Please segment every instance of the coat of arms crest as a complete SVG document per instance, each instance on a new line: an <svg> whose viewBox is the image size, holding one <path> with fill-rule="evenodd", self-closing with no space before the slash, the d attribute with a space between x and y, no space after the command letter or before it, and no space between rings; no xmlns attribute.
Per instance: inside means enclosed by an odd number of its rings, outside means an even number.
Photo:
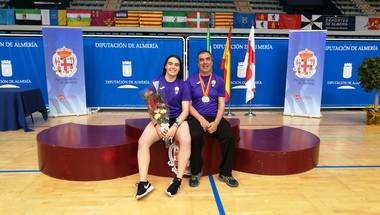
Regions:
<svg viewBox="0 0 380 215"><path fill-rule="evenodd" d="M299 52L298 53L294 60L294 64L293 71L294 71L296 76L300 78L310 78L315 74L316 70L317 63L317 59L313 51L306 49Z"/></svg>
<svg viewBox="0 0 380 215"><path fill-rule="evenodd" d="M77 58L73 51L71 49L64 47L60 48L58 48L52 58L53 68L53 69L59 77L71 77L76 73L77 69Z"/></svg>

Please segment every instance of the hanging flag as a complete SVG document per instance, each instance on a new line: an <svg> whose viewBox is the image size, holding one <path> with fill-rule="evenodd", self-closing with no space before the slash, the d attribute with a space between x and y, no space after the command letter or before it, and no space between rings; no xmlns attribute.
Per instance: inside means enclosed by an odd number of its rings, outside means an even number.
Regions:
<svg viewBox="0 0 380 215"><path fill-rule="evenodd" d="M251 26L255 25L255 15L254 13L250 13L234 12L233 25L234 28L251 28Z"/></svg>
<svg viewBox="0 0 380 215"><path fill-rule="evenodd" d="M360 16L356 16L355 19L355 29L356 31L369 30L380 30L380 17L372 17Z"/></svg>
<svg viewBox="0 0 380 215"><path fill-rule="evenodd" d="M197 28L207 28L210 22L210 14L206 12L187 12L187 18L186 27Z"/></svg>
<svg viewBox="0 0 380 215"><path fill-rule="evenodd" d="M54 9L41 9L42 23L42 25L50 25L54 26L58 25L58 10Z"/></svg>
<svg viewBox="0 0 380 215"><path fill-rule="evenodd" d="M61 26L66 26L67 24L67 15L66 10L58 10L58 25Z"/></svg>
<svg viewBox="0 0 380 215"><path fill-rule="evenodd" d="M16 15L16 24L25 25L40 25L42 24L41 15L40 9L16 9L15 13Z"/></svg>
<svg viewBox="0 0 380 215"><path fill-rule="evenodd" d="M280 14L279 27L281 29L300 29L301 27L301 15L297 14Z"/></svg>
<svg viewBox="0 0 380 215"><path fill-rule="evenodd" d="M214 15L214 27L217 28L228 28L233 25L233 13L227 12L216 12Z"/></svg>
<svg viewBox="0 0 380 215"><path fill-rule="evenodd" d="M257 29L268 29L268 14L257 13L255 18L256 26Z"/></svg>
<svg viewBox="0 0 380 215"><path fill-rule="evenodd" d="M67 10L67 25L70 26L90 26L91 20L91 11L89 10Z"/></svg>
<svg viewBox="0 0 380 215"><path fill-rule="evenodd" d="M117 11L115 14L115 19L114 17L115 25L115 26L120 27L139 27L139 11Z"/></svg>
<svg viewBox="0 0 380 215"><path fill-rule="evenodd" d="M15 18L14 20L15 13L14 9L8 9L0 8L0 25L14 25L15 23Z"/></svg>
<svg viewBox="0 0 380 215"><path fill-rule="evenodd" d="M221 70L222 70L224 74L225 88L225 100L227 103L230 99L230 95L231 75L231 33L231 28L230 26L229 30L225 45L224 51L221 63Z"/></svg>
<svg viewBox="0 0 380 215"><path fill-rule="evenodd" d="M279 19L280 15L278 14L267 14L259 13L255 15L256 28L259 29L279 29Z"/></svg>
<svg viewBox="0 0 380 215"><path fill-rule="evenodd" d="M114 11L98 10L92 10L91 13L91 26L114 26Z"/></svg>
<svg viewBox="0 0 380 215"><path fill-rule="evenodd" d="M301 29L306 30L321 30L323 26L323 19L322 15L301 15Z"/></svg>
<svg viewBox="0 0 380 215"><path fill-rule="evenodd" d="M139 16L139 21L140 27L162 27L162 21L163 15L162 11L140 11Z"/></svg>
<svg viewBox="0 0 380 215"><path fill-rule="evenodd" d="M162 26L165 27L186 27L186 12L168 11L164 11L163 14L163 21Z"/></svg>
<svg viewBox="0 0 380 215"><path fill-rule="evenodd" d="M244 61L244 69L246 72L245 80L246 92L246 103L252 99L253 99L256 86L255 85L255 47L254 30L255 32L254 26L252 26L250 32L248 39L248 43L247 50Z"/></svg>

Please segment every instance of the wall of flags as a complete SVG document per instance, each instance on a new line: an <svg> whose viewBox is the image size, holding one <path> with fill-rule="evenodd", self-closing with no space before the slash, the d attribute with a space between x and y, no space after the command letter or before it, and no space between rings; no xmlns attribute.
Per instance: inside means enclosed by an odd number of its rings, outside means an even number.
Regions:
<svg viewBox="0 0 380 215"><path fill-rule="evenodd" d="M250 28L253 24L256 29L305 29L309 30L316 29L322 29L338 31L380 30L380 17L352 16L313 15L291 14L280 14L276 13L270 14L265 13L217 12L210 13L204 12L162 11L113 11L91 10L85 10L23 9L10 9L0 8L0 25L12 25L16 24L31 25L73 26L103 26L134 27L175 27L198 28L207 28L207 26L214 28L229 28L231 25L234 28Z"/></svg>

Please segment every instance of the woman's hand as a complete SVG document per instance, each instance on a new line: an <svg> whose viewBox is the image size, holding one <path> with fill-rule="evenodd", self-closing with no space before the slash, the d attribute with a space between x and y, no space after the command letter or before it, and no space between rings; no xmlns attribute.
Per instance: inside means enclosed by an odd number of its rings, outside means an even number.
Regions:
<svg viewBox="0 0 380 215"><path fill-rule="evenodd" d="M177 125L173 124L167 132L164 137L164 139L167 139L174 138L175 135L178 128Z"/></svg>
<svg viewBox="0 0 380 215"><path fill-rule="evenodd" d="M154 125L154 127L156 131L156 132L160 138L161 139L163 139L165 135L164 131L163 133L161 127L158 123L155 127Z"/></svg>

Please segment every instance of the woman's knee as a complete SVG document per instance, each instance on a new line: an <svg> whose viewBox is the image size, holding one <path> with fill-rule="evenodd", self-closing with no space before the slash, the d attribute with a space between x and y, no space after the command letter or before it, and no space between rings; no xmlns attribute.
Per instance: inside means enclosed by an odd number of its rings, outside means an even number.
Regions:
<svg viewBox="0 0 380 215"><path fill-rule="evenodd" d="M191 146L191 142L190 139L183 139L185 140L181 140L179 143L180 149L183 149L187 151L190 151Z"/></svg>
<svg viewBox="0 0 380 215"><path fill-rule="evenodd" d="M142 138L141 137L138 141L138 150L149 149L151 144L147 141Z"/></svg>

